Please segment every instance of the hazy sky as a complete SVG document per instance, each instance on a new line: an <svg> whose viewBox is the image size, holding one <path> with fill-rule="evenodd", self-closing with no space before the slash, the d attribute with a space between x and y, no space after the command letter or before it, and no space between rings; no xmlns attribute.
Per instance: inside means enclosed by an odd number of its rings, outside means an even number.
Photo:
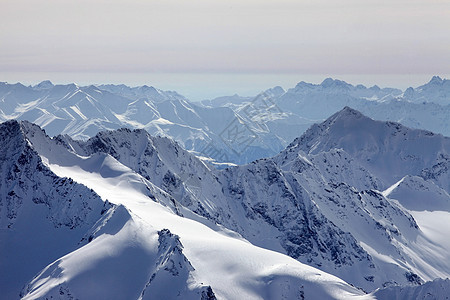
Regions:
<svg viewBox="0 0 450 300"><path fill-rule="evenodd" d="M311 77L349 75L364 78L398 75L405 79L450 74L450 1L426 0L419 1L323 0L306 1L230 0L122 0L0 0L0 81L21 80L43 80L46 75L56 81L79 81L85 78L97 82L152 83L147 80L158 82L156 74L165 74L166 81L175 81L168 74L198 74L220 78L234 76L239 91L239 73L245 78L251 74L257 82L258 74L284 78L298 77L297 82Z"/></svg>

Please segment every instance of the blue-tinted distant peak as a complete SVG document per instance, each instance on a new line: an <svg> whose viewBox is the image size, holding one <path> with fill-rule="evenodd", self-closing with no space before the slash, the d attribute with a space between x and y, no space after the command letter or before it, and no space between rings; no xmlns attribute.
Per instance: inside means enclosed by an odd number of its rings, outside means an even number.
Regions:
<svg viewBox="0 0 450 300"><path fill-rule="evenodd" d="M347 89L354 86L352 86L352 85L340 80L330 78L326 78L320 85L324 88L343 88Z"/></svg>
<svg viewBox="0 0 450 300"><path fill-rule="evenodd" d="M35 89L50 89L54 87L54 85L50 80L47 80L43 81L33 87Z"/></svg>
<svg viewBox="0 0 450 300"><path fill-rule="evenodd" d="M295 87L295 89L308 88L313 88L315 85L311 83L308 83L304 81L302 81L298 83Z"/></svg>
<svg viewBox="0 0 450 300"><path fill-rule="evenodd" d="M439 76L433 76L429 83L430 84L441 84L444 80Z"/></svg>

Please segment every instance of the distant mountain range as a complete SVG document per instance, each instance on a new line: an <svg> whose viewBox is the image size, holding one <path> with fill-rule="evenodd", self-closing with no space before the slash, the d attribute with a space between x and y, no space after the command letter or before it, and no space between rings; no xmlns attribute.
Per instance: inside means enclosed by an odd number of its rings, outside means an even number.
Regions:
<svg viewBox="0 0 450 300"><path fill-rule="evenodd" d="M330 115L346 106L356 109L371 117L382 120L399 122L413 128L425 129L450 136L450 81L436 76L427 84L404 91L392 88L366 87L362 85L355 86L339 80L326 79L319 85L302 82L286 91L279 87L269 89L254 97L241 97L237 95L199 102L191 102L176 92L164 91L149 86L133 87L118 85L79 86L75 84L55 85L48 81L32 86L17 84L0 83L0 121L11 119L27 120L41 126L49 135L66 134L77 139L87 139L102 130L111 130L123 127L144 129L153 135L166 136L175 140L186 149L215 162L241 164L250 162L256 159L275 155L313 124L322 121Z"/></svg>
<svg viewBox="0 0 450 300"><path fill-rule="evenodd" d="M0 290L10 298L34 299L38 298L83 299L99 298L116 299L217 299L262 299L274 298L297 299L409 299L415 295L438 298L450 291L450 242L450 138L428 131L409 128L394 122L375 121L347 106L323 122L312 126L276 155L254 161L249 164L216 170L169 138L153 136L144 130L121 129L101 132L86 140L76 140L65 134L51 138L37 125L24 121L8 121L0 125L0 250L4 259L0 260Z"/></svg>

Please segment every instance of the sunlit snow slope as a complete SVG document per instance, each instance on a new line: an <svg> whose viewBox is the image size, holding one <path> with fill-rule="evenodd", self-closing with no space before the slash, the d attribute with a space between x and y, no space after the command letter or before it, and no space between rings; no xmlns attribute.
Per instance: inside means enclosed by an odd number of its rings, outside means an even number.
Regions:
<svg viewBox="0 0 450 300"><path fill-rule="evenodd" d="M100 210L93 223L87 223L83 235L67 236L73 244L56 255L43 259L48 265L40 271L36 269L37 276L28 280L20 295L25 299L48 298L73 299L177 299L251 299L286 298L326 299L371 298L338 278L303 264L285 255L254 246L234 233L197 216L191 219L180 215L189 215L188 210L183 208L169 195L109 155L98 153L84 157L69 151L55 140L51 140L33 125L8 122L1 125L6 143L10 144L8 138L16 140L20 147L14 147L19 156L16 162L4 152L9 161L2 161L3 174L15 173L15 165L28 165L19 158L26 150L29 159L37 162L44 173L32 172L27 175L55 178L69 177L74 180L71 184L84 189L83 184L98 198ZM53 200L62 199L68 206L72 197L49 197L46 204L23 196L20 201L2 194L2 207L13 205L16 210L14 217L2 215L2 232L14 236L17 223L29 223L23 230L24 235L32 235L36 231L44 237L51 236L75 229L75 224L54 225L48 215L55 207ZM25 263L21 257L35 251L32 244L16 255L11 245L6 245L9 264L19 266ZM60 190L50 183L41 183L35 191ZM25 213L25 206L43 211L29 219ZM12 296L15 291L3 284L1 292ZM45 224L47 231L40 231L38 225ZM2 184L8 196L10 187ZM90 204L77 204L78 210ZM10 177L4 176L5 183L10 184ZM62 207L60 212L66 212L67 208ZM6 242L2 233L2 244ZM52 242L47 245L57 245Z"/></svg>
<svg viewBox="0 0 450 300"><path fill-rule="evenodd" d="M2 134L0 195L1 255L8 258L0 262L0 285L7 296L33 299L38 297L87 298L137 298L230 299L253 298L257 299L300 298L396 297L407 300L410 295L442 295L447 289L450 267L449 247L450 207L449 185L450 179L449 139L441 135L405 127L397 123L375 121L350 108L346 107L322 123L313 126L276 156L255 161L250 164L219 170L212 168L168 138L150 136L145 130L122 129L99 133L87 141L76 141L67 136L49 137L37 126L31 123L10 121L0 125ZM55 245L46 252L48 244Z"/></svg>

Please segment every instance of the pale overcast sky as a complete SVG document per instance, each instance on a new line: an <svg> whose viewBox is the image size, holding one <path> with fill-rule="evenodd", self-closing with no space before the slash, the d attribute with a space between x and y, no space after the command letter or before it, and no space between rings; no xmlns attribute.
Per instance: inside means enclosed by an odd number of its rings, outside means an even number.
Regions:
<svg viewBox="0 0 450 300"><path fill-rule="evenodd" d="M445 75L450 73L450 1L426 0L419 1L331 0L298 1L240 0L122 0L0 0L0 77L0 81L29 80L48 74L51 79L68 81L72 72L75 81L82 77L96 82L115 81L140 83L150 77L138 79L140 74L166 74L194 73L215 76L227 74L260 74L297 76L299 81L312 76L344 74L362 78L399 75L408 78L433 75Z"/></svg>

